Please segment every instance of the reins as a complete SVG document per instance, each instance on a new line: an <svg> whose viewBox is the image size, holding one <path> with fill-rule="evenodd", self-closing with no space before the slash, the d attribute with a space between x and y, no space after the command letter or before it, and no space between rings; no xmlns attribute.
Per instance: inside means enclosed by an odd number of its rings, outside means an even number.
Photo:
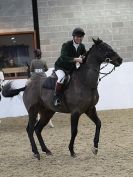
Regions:
<svg viewBox="0 0 133 177"><path fill-rule="evenodd" d="M115 66L114 66L111 71L107 72L108 73L100 72L98 73L103 75L101 78L99 74L98 85L100 81L105 77L110 74L115 70ZM108 66L108 65L111 61L110 58L108 58L104 61L107 62L104 66L100 68L100 71Z"/></svg>

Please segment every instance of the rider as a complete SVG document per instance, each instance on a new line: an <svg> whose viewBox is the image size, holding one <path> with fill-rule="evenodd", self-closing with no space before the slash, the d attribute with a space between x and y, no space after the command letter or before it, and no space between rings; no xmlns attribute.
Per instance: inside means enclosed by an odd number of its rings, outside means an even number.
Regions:
<svg viewBox="0 0 133 177"><path fill-rule="evenodd" d="M75 28L72 33L73 39L73 40L68 41L62 45L61 54L60 56L55 63L55 72L57 76L58 79L57 80L55 88L54 101L54 105L57 106L61 104L61 95L63 83L65 78L65 74L69 74L73 72L76 68L76 63L80 64L81 62L82 64L82 55L86 53L86 50L84 44L82 44L82 41L84 37L85 33L83 29L78 27L79 28Z"/></svg>
<svg viewBox="0 0 133 177"><path fill-rule="evenodd" d="M35 49L34 52L35 60L34 58L31 62L30 71L31 75L35 73L42 73L48 70L48 69L47 65L45 61L41 59L42 53L40 49Z"/></svg>

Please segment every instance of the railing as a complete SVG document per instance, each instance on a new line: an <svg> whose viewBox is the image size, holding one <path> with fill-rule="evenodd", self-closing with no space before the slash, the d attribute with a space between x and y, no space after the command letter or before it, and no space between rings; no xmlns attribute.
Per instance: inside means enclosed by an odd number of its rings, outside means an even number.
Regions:
<svg viewBox="0 0 133 177"><path fill-rule="evenodd" d="M26 67L19 67L7 68L3 68L2 70L4 73L5 78L16 78L23 77L27 77L27 73L28 67L24 66Z"/></svg>

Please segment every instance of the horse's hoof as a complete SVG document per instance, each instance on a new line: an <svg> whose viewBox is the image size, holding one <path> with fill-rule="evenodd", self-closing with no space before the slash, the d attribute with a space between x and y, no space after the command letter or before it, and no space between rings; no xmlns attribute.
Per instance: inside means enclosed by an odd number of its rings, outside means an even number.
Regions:
<svg viewBox="0 0 133 177"><path fill-rule="evenodd" d="M78 156L76 154L72 154L71 157L76 158Z"/></svg>
<svg viewBox="0 0 133 177"><path fill-rule="evenodd" d="M52 152L48 149L44 149L42 150L45 154L46 152L46 155L52 155Z"/></svg>
<svg viewBox="0 0 133 177"><path fill-rule="evenodd" d="M53 155L51 151L47 151L46 154L47 156L52 155Z"/></svg>
<svg viewBox="0 0 133 177"><path fill-rule="evenodd" d="M72 152L74 153L71 153L71 157L75 158L77 156L76 153Z"/></svg>
<svg viewBox="0 0 133 177"><path fill-rule="evenodd" d="M40 154L33 154L33 157L38 159L39 161L40 159Z"/></svg>
<svg viewBox="0 0 133 177"><path fill-rule="evenodd" d="M98 148L92 147L92 149L91 149L93 153L93 154L97 155L98 151Z"/></svg>

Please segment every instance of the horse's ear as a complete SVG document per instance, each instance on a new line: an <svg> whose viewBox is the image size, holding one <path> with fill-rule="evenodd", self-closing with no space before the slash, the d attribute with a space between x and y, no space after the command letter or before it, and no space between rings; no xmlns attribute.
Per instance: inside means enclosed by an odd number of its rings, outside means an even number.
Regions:
<svg viewBox="0 0 133 177"><path fill-rule="evenodd" d="M99 43L103 42L98 36L97 42Z"/></svg>
<svg viewBox="0 0 133 177"><path fill-rule="evenodd" d="M93 42L97 45L101 43L102 42L104 42L98 37L96 41L94 38L92 38Z"/></svg>
<svg viewBox="0 0 133 177"><path fill-rule="evenodd" d="M96 45L97 39L96 41L93 37L92 40Z"/></svg>

